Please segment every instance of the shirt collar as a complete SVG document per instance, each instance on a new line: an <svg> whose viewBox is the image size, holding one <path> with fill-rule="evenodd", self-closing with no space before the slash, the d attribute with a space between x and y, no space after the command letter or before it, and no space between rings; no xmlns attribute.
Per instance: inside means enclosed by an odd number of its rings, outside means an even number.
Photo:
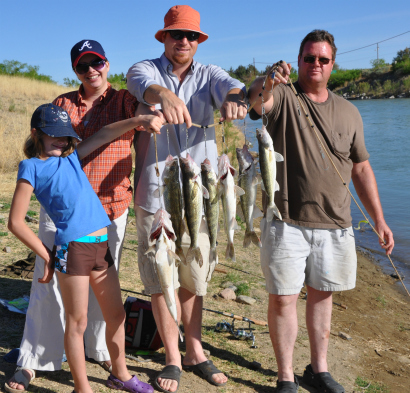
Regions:
<svg viewBox="0 0 410 393"><path fill-rule="evenodd" d="M173 69L173 65L172 64L165 55L165 53L164 52L160 58L160 62L164 70L169 73L172 73ZM193 61L191 65L191 71L194 72L196 67L197 62L193 59Z"/></svg>
<svg viewBox="0 0 410 393"><path fill-rule="evenodd" d="M107 88L104 92L99 98L99 104L104 104L107 100L113 93L113 89L110 83L108 81L107 84ZM78 91L78 100L80 105L83 101L84 99L84 88L82 83Z"/></svg>

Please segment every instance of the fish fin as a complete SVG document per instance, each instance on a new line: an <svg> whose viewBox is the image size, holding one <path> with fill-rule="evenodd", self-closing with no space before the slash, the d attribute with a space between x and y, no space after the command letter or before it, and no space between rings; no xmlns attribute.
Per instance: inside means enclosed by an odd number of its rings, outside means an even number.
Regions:
<svg viewBox="0 0 410 393"><path fill-rule="evenodd" d="M263 184L263 180L261 175L259 174L257 174L256 177L258 181L258 184Z"/></svg>
<svg viewBox="0 0 410 393"><path fill-rule="evenodd" d="M266 191L264 184L264 183L262 180L260 184L261 184L261 187L262 191Z"/></svg>
<svg viewBox="0 0 410 393"><path fill-rule="evenodd" d="M275 192L280 190L280 187L277 181L275 179Z"/></svg>
<svg viewBox="0 0 410 393"><path fill-rule="evenodd" d="M153 192L153 196L156 198L160 198L163 194L165 190L165 186L160 186Z"/></svg>
<svg viewBox="0 0 410 393"><path fill-rule="evenodd" d="M245 234L243 245L244 248L248 248L252 241L256 246L260 247L261 249L262 245L259 238L255 232L256 231L246 231Z"/></svg>
<svg viewBox="0 0 410 393"><path fill-rule="evenodd" d="M255 219L263 216L263 214L261 210L256 206L256 203L253 208L252 219Z"/></svg>
<svg viewBox="0 0 410 393"><path fill-rule="evenodd" d="M210 251L209 262L211 263L215 261L217 264L218 262L217 250L215 246L214 248L211 248Z"/></svg>
<svg viewBox="0 0 410 393"><path fill-rule="evenodd" d="M232 218L231 222L229 224L229 230L239 230L240 228L236 220L236 218Z"/></svg>
<svg viewBox="0 0 410 393"><path fill-rule="evenodd" d="M219 233L221 229L220 223L218 222L217 234L219 234Z"/></svg>
<svg viewBox="0 0 410 393"><path fill-rule="evenodd" d="M203 198L208 199L209 199L209 193L207 189L202 184L202 188Z"/></svg>
<svg viewBox="0 0 410 393"><path fill-rule="evenodd" d="M243 222L245 222L244 214L242 208L242 207L240 202L238 202L236 210L236 213Z"/></svg>
<svg viewBox="0 0 410 393"><path fill-rule="evenodd" d="M259 162L259 157L255 157L253 161L253 162L256 166Z"/></svg>
<svg viewBox="0 0 410 393"><path fill-rule="evenodd" d="M198 263L201 268L203 264L203 260L201 252L199 247L193 248L191 246L188 250L186 258L187 263L189 264L193 262L194 260Z"/></svg>
<svg viewBox="0 0 410 393"><path fill-rule="evenodd" d="M234 185L234 186L236 193L237 196L241 196L245 194L245 191L240 187L236 185Z"/></svg>
<svg viewBox="0 0 410 393"><path fill-rule="evenodd" d="M167 252L170 258L175 259L175 262L177 263L176 261L181 261L180 257L173 251L171 249L167 249Z"/></svg>
<svg viewBox="0 0 410 393"><path fill-rule="evenodd" d="M284 157L280 154L281 153L275 152L275 158L276 162L280 162L284 161Z"/></svg>
<svg viewBox="0 0 410 393"><path fill-rule="evenodd" d="M227 246L225 255L226 259L231 259L232 261L236 262L236 260L234 246L232 243L228 243Z"/></svg>
<svg viewBox="0 0 410 393"><path fill-rule="evenodd" d="M180 248L176 248L176 253L178 256L180 261L185 265L187 265L187 263L185 255L184 255L182 247Z"/></svg>
<svg viewBox="0 0 410 393"><path fill-rule="evenodd" d="M260 183L258 178L259 177L255 176L252 181L252 186L256 186Z"/></svg>
<svg viewBox="0 0 410 393"><path fill-rule="evenodd" d="M154 245L150 246L145 252L144 255L146 255L151 252L155 252L156 247L154 246L156 245Z"/></svg>

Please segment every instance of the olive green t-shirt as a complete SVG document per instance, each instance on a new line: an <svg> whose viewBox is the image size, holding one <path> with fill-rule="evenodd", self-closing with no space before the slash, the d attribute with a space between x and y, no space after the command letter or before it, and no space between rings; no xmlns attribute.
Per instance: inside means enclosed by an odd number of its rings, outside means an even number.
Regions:
<svg viewBox="0 0 410 393"><path fill-rule="evenodd" d="M275 193L275 201L285 222L302 226L317 228L345 228L351 226L350 196L319 143L294 93L289 86L281 84L273 91L274 104L268 115L268 123L267 128L273 140L274 149L284 156L284 162L277 162L277 180L281 189ZM358 110L353 104L329 91L329 98L323 104L312 101L301 89L296 82L295 87L319 134L338 170L346 183L350 183L353 164L368 160L369 156L365 146L362 120Z"/></svg>

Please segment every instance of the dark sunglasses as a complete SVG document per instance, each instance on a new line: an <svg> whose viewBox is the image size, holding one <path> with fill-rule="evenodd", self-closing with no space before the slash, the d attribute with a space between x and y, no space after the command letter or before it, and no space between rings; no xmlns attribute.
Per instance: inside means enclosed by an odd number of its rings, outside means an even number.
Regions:
<svg viewBox="0 0 410 393"><path fill-rule="evenodd" d="M168 31L171 37L175 40L182 40L185 36L189 42L197 41L200 36L200 32L188 31L174 30L170 30Z"/></svg>
<svg viewBox="0 0 410 393"><path fill-rule="evenodd" d="M78 63L74 68L77 73L81 75L86 73L89 71L89 67L92 67L94 70L99 71L103 69L105 65L106 60L100 59L96 59L88 63Z"/></svg>
<svg viewBox="0 0 410 393"><path fill-rule="evenodd" d="M316 56L311 56L312 55L308 56L303 56L305 57L303 59L305 63L311 64L315 62L316 58ZM331 59L323 57L319 57L321 58L318 58L320 64L327 65L331 60Z"/></svg>

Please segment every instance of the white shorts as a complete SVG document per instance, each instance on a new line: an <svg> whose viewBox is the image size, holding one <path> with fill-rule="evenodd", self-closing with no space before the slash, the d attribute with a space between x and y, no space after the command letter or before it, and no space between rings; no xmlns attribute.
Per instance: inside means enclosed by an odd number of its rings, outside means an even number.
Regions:
<svg viewBox="0 0 410 393"><path fill-rule="evenodd" d="M270 294L285 295L290 295L299 293L304 283L317 290L324 291L337 291L353 289L356 281L357 259L354 236L352 227L344 229L316 229L288 224L282 221L274 220L268 225L265 218L261 222L261 241L263 246L260 251L261 266L265 277L267 290Z"/></svg>

